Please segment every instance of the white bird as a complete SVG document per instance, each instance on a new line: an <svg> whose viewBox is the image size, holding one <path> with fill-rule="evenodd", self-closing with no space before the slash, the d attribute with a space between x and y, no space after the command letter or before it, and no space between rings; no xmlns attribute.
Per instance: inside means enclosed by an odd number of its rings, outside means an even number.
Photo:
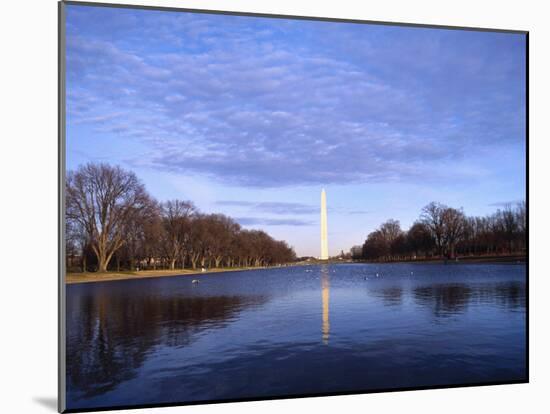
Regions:
<svg viewBox="0 0 550 414"><path fill-rule="evenodd" d="M199 280L197 279L193 279L192 282L194 284L198 284L199 282Z"/></svg>

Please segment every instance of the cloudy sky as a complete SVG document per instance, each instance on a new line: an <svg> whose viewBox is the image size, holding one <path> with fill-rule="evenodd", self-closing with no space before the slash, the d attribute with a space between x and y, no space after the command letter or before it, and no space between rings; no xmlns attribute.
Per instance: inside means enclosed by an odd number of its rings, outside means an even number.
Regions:
<svg viewBox="0 0 550 414"><path fill-rule="evenodd" d="M431 201L440 201L476 216L493 212L500 204L525 199L525 36L511 34L169 12L68 5L67 10L67 167L73 169L86 162L109 162L134 171L158 200L179 198L193 201L202 211L227 213L248 228L261 228L277 238L287 240L300 255L319 255L319 209L321 188L326 188L329 208L329 248L332 255L362 242L367 234L388 218L397 218L405 229L418 217L421 208Z"/></svg>

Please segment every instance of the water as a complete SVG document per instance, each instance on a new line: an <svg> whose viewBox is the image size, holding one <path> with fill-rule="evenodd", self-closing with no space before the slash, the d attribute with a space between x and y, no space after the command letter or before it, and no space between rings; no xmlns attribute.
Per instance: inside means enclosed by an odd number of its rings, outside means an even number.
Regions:
<svg viewBox="0 0 550 414"><path fill-rule="evenodd" d="M380 389L478 383L520 381L526 378L526 270L524 265L340 264L199 275L200 284L193 284L190 276L67 285L67 406L71 409L124 405L173 403L194 401L375 390Z"/></svg>

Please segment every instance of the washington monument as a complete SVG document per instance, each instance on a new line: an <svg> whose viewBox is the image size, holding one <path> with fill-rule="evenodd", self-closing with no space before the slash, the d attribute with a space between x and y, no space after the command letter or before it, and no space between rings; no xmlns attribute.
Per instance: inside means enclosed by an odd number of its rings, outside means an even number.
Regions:
<svg viewBox="0 0 550 414"><path fill-rule="evenodd" d="M327 222L327 212L326 197L326 193L324 189L322 189L321 196L321 251L320 260L328 260L329 256L328 251L328 245Z"/></svg>

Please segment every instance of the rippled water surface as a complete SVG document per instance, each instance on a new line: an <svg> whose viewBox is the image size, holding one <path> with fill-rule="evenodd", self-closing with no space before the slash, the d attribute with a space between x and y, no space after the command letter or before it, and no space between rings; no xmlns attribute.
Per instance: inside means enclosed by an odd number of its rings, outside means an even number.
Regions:
<svg viewBox="0 0 550 414"><path fill-rule="evenodd" d="M524 265L341 264L200 275L200 284L192 284L190 276L67 285L67 406L71 409L122 405L153 404L318 393L340 392L471 383L521 381L526 377L525 343L526 339L526 270Z"/></svg>

